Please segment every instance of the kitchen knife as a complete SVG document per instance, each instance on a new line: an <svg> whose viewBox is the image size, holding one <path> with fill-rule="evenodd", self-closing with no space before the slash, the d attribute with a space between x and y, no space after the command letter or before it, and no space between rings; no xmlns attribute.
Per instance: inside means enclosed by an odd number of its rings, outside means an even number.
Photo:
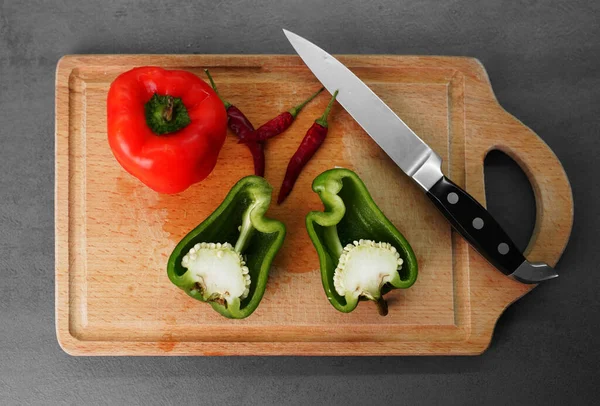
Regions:
<svg viewBox="0 0 600 406"><path fill-rule="evenodd" d="M284 29L285 35L304 62L330 93L338 92L337 100L359 124L405 173L417 183L458 232L481 254L493 265L506 275L523 283L538 283L558 276L554 269L543 263L529 263L491 214L470 195L443 175L441 168L442 159L401 120L370 88L334 57L304 38Z"/></svg>

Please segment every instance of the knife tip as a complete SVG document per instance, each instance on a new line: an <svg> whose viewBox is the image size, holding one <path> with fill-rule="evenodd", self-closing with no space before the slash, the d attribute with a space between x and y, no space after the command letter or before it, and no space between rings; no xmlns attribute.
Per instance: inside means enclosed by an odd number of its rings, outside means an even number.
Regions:
<svg viewBox="0 0 600 406"><path fill-rule="evenodd" d="M287 38L290 39L290 37L297 36L297 35L290 31L284 28L282 28L282 30Z"/></svg>

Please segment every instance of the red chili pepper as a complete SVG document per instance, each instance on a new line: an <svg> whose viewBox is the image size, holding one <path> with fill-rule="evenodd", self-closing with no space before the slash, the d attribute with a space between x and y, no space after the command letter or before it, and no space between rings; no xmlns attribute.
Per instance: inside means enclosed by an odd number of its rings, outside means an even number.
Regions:
<svg viewBox="0 0 600 406"><path fill-rule="evenodd" d="M207 68L205 72L208 77L213 89L221 99L225 107L227 113L229 129L239 138L248 137L249 134L254 133L255 129L249 120L240 109L228 102L222 99L217 90L215 83ZM253 159L255 174L264 178L265 166L264 144L261 142L251 141L253 142L247 142L246 144L252 155Z"/></svg>
<svg viewBox="0 0 600 406"><path fill-rule="evenodd" d="M300 145L288 164L284 180L280 189L278 199L278 204L282 203L290 193L303 168L323 143L328 132L328 128L327 117L339 91L335 91L322 116L314 122L307 132Z"/></svg>
<svg viewBox="0 0 600 406"><path fill-rule="evenodd" d="M280 114L259 127L255 132L247 134L240 138L240 143L246 143L254 141L265 141L270 138L272 138L282 133L290 127L296 117L303 107L311 101L325 89L323 87L313 94L307 99L298 105L285 112Z"/></svg>
<svg viewBox="0 0 600 406"><path fill-rule="evenodd" d="M251 142L246 144L252 154L254 167L255 170L255 174L259 176L264 177L265 169L265 161L264 142Z"/></svg>

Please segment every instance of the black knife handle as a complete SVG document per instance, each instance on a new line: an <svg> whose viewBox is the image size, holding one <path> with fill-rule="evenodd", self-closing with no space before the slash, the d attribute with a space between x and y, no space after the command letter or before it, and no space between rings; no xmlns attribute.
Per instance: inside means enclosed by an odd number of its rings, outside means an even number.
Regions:
<svg viewBox="0 0 600 406"><path fill-rule="evenodd" d="M505 274L510 275L524 262L525 258L506 233L488 211L482 206L469 194L444 176L428 190L427 195L461 235L472 245L493 265Z"/></svg>

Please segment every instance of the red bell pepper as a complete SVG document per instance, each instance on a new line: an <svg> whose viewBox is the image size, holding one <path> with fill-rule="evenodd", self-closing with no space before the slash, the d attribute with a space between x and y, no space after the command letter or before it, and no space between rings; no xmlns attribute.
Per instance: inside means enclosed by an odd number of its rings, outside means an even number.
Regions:
<svg viewBox="0 0 600 406"><path fill-rule="evenodd" d="M162 193L177 193L202 180L213 170L226 137L227 117L223 103L209 85L192 73L179 70L167 70L157 67L139 67L119 75L111 85L108 95L107 110L108 140L114 156L124 169L155 191Z"/></svg>

